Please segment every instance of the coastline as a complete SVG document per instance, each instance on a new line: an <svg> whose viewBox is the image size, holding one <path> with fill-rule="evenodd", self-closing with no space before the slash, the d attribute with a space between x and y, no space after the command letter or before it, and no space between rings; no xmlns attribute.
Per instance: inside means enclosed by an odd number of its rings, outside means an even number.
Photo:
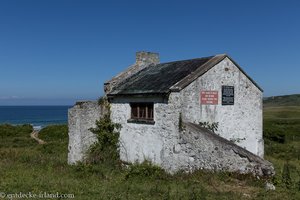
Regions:
<svg viewBox="0 0 300 200"><path fill-rule="evenodd" d="M66 125L69 123L65 122L67 123L52 123L40 125L36 125L27 123L20 124L6 123L0 123L0 126L4 126L4 125L17 127L18 126L23 126L30 125L34 131L39 131L46 127L50 126L61 125Z"/></svg>
<svg viewBox="0 0 300 200"><path fill-rule="evenodd" d="M21 125L25 124L29 124L36 129L40 129L47 126L52 125L59 125L68 123L68 109L72 106L0 106L0 124Z"/></svg>

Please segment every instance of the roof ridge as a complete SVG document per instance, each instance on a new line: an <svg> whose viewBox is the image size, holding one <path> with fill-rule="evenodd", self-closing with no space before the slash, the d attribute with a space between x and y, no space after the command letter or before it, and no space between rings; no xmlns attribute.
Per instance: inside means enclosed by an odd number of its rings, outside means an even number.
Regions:
<svg viewBox="0 0 300 200"><path fill-rule="evenodd" d="M260 87L243 71L239 65L235 62L226 54L218 54L214 56L182 60L150 65L134 74L124 80L113 90L107 96L122 95L138 95L142 94L146 95L150 95L155 93L168 94L171 92L177 92L183 89L196 79L204 74L216 65L222 61L227 58L253 83L256 87L262 91Z"/></svg>
<svg viewBox="0 0 300 200"><path fill-rule="evenodd" d="M212 58L218 55L211 55L213 56L209 56L203 57L195 58L180 60L173 61L161 63L155 64L158 65L165 64L169 64L179 62L190 61L204 59ZM221 53L220 55L222 55Z"/></svg>
<svg viewBox="0 0 300 200"><path fill-rule="evenodd" d="M205 73L210 69L220 62L226 57L229 57L225 54L219 54L212 57L204 63L191 73L187 75L187 76L180 80L169 88L172 91L179 91L186 87L187 86L196 79L201 76Z"/></svg>

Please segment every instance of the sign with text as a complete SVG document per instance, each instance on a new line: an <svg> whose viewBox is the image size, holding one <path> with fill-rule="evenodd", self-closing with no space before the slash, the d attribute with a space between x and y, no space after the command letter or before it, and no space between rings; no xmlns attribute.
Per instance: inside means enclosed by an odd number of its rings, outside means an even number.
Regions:
<svg viewBox="0 0 300 200"><path fill-rule="evenodd" d="M222 105L234 105L234 86L222 86Z"/></svg>
<svg viewBox="0 0 300 200"><path fill-rule="evenodd" d="M218 91L201 91L200 96L200 100L201 104L206 105L217 105L218 103Z"/></svg>

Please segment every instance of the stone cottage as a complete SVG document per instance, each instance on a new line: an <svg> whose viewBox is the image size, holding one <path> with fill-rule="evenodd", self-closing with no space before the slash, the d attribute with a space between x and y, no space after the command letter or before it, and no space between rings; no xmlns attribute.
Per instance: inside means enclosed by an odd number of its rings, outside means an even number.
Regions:
<svg viewBox="0 0 300 200"><path fill-rule="evenodd" d="M136 62L126 70L104 84L105 93L111 105L111 118L113 122L121 124L120 137L120 156L123 161L130 162L142 162L146 159L172 173L179 170L190 171L198 169L223 170L269 176L275 174L272 164L263 159L264 145L262 134L262 90L242 69L232 58L225 54L207 57L164 63L159 63L159 54L148 52L137 52L136 57ZM96 102L80 102L69 110L69 156L67 161L71 164L83 160L85 153L91 144L95 142L96 138L88 129L95 126L95 121L101 117L103 110ZM202 125L215 125L214 132Z"/></svg>

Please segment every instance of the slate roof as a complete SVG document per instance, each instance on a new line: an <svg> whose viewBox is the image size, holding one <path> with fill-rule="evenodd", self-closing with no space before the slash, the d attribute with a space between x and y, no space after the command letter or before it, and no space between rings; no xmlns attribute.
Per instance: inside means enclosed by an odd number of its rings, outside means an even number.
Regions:
<svg viewBox="0 0 300 200"><path fill-rule="evenodd" d="M173 91L179 91L185 87L200 76L224 59L227 55L223 54L219 55L194 59L171 62L154 65L148 67L131 76L116 87L108 94L108 96L125 95L148 95L167 94ZM235 63L246 76L262 91L262 89Z"/></svg>

